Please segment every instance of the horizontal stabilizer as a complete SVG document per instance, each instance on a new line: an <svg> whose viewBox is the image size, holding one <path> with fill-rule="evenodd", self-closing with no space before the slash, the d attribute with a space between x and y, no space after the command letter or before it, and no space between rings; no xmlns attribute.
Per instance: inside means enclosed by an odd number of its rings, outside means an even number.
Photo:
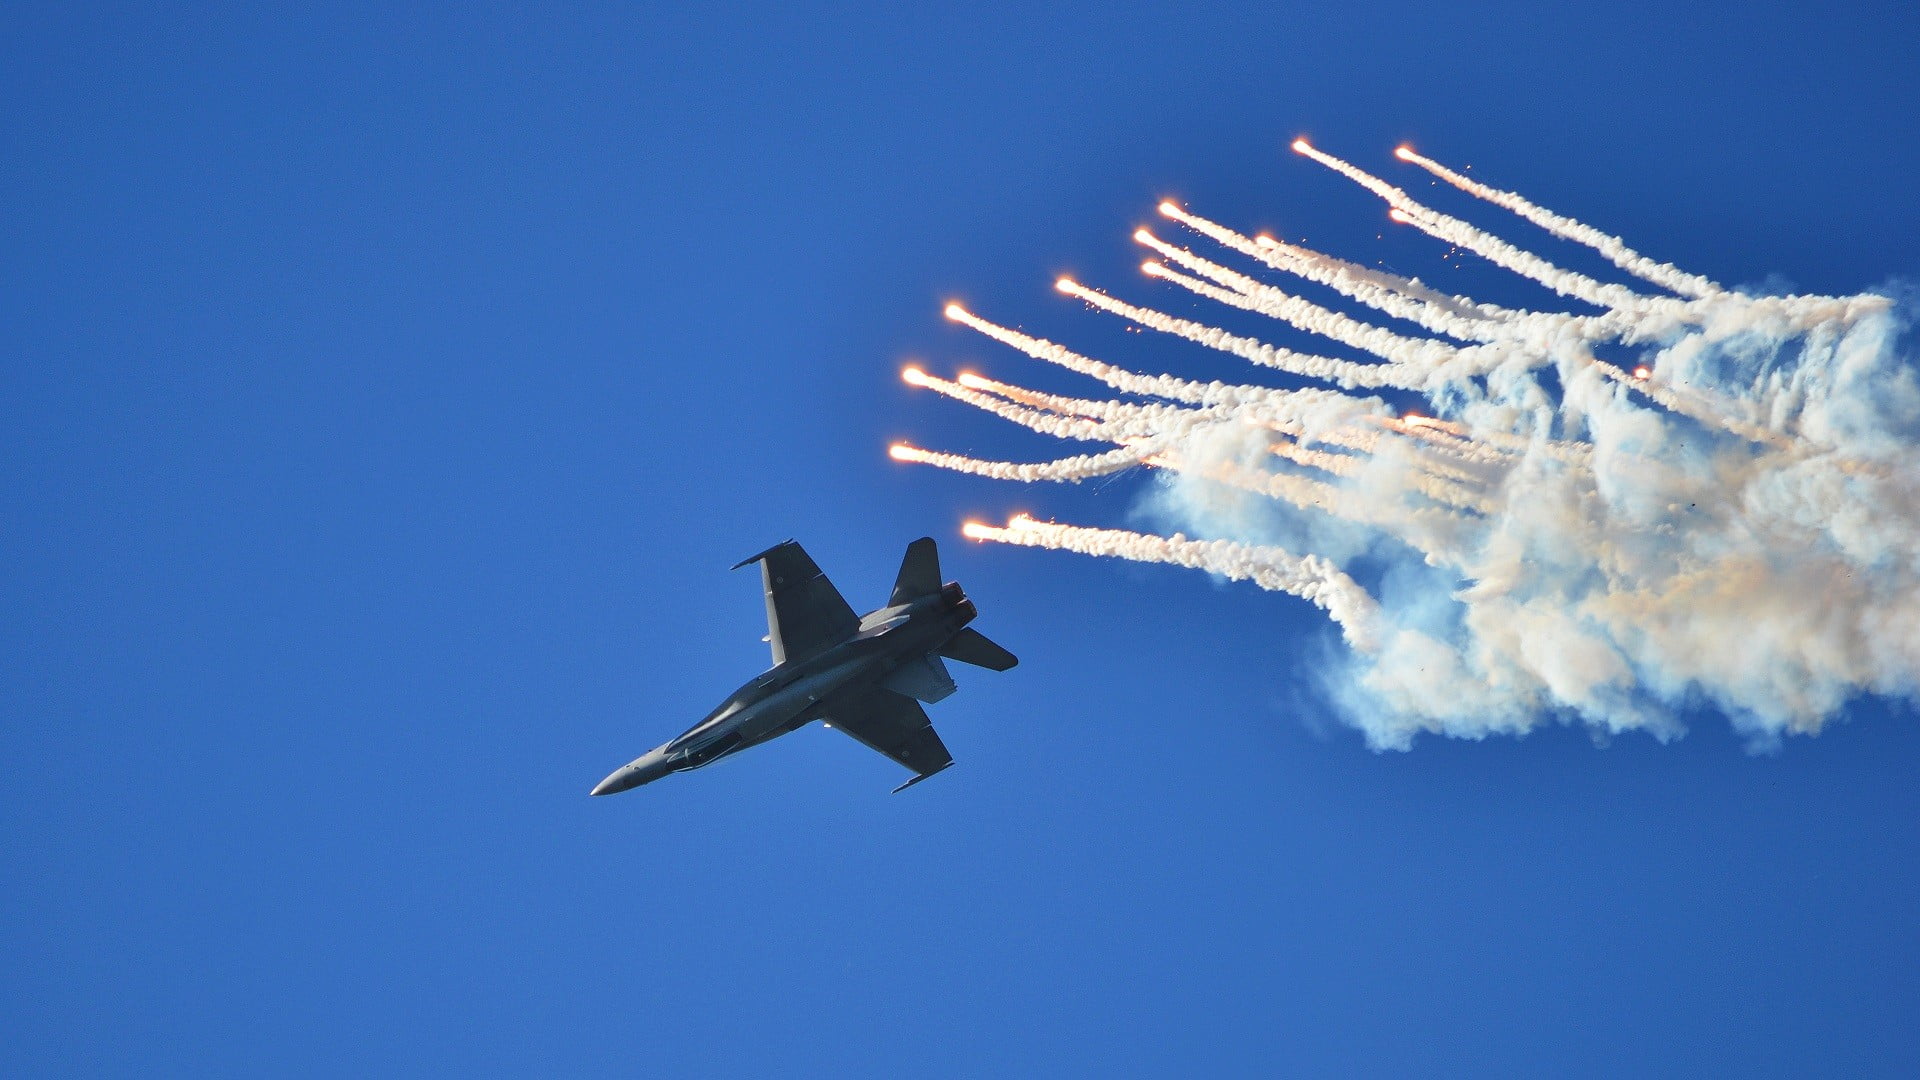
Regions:
<svg viewBox="0 0 1920 1080"><path fill-rule="evenodd" d="M1007 670L1017 665L1018 661L1014 655L982 634L970 628L964 628L938 650L941 655L953 660L997 671Z"/></svg>
<svg viewBox="0 0 1920 1080"><path fill-rule="evenodd" d="M936 543L932 538L924 537L912 542L909 546L898 573L888 606L900 606L937 593L942 586Z"/></svg>

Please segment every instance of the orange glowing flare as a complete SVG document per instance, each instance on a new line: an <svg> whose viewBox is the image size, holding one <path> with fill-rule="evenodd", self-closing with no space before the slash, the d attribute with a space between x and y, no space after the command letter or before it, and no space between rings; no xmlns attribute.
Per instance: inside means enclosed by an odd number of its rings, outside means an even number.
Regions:
<svg viewBox="0 0 1920 1080"><path fill-rule="evenodd" d="M948 303L944 309L944 314L948 319L957 321L963 319L967 314L966 310L958 303Z"/></svg>
<svg viewBox="0 0 1920 1080"><path fill-rule="evenodd" d="M917 366L910 365L902 369L901 376L906 383L913 386L925 386L928 382L928 377L924 371Z"/></svg>
<svg viewBox="0 0 1920 1080"><path fill-rule="evenodd" d="M985 390L991 387L991 382L972 372L961 372L957 378L958 383L964 387L976 390Z"/></svg>
<svg viewBox="0 0 1920 1080"><path fill-rule="evenodd" d="M889 446L889 456L896 461L912 461L915 457L916 449L905 443L895 443Z"/></svg>
<svg viewBox="0 0 1920 1080"><path fill-rule="evenodd" d="M1389 209L1389 215L1390 219L1398 223L1410 223L1412 219L1406 212L1397 207L1394 207Z"/></svg>
<svg viewBox="0 0 1920 1080"><path fill-rule="evenodd" d="M1151 276L1158 275L1163 269L1162 265L1154 260L1145 260L1141 265L1142 272Z"/></svg>
<svg viewBox="0 0 1920 1080"><path fill-rule="evenodd" d="M1256 243L1262 246L1276 246L1277 242L1274 238L1265 233L1260 233L1254 238Z"/></svg>
<svg viewBox="0 0 1920 1080"><path fill-rule="evenodd" d="M1412 161L1416 155L1410 146L1402 145L1395 149L1395 155L1400 159L1406 161Z"/></svg>
<svg viewBox="0 0 1920 1080"><path fill-rule="evenodd" d="M1312 148L1304 137L1298 137L1291 143L1291 148L1297 152L1305 153Z"/></svg>
<svg viewBox="0 0 1920 1080"><path fill-rule="evenodd" d="M1137 242L1144 244L1150 243L1154 238L1150 231L1143 227L1136 230L1132 238Z"/></svg>
<svg viewBox="0 0 1920 1080"><path fill-rule="evenodd" d="M1652 373L1651 369L1645 366L1639 366L1634 369L1632 374L1635 379L1644 381L1650 377Z"/></svg>
<svg viewBox="0 0 1920 1080"><path fill-rule="evenodd" d="M961 530L963 535L968 538L978 540L991 539L995 531L991 527L976 521L969 520L964 523Z"/></svg>
<svg viewBox="0 0 1920 1080"><path fill-rule="evenodd" d="M1065 293L1072 293L1078 286L1070 277L1062 276L1055 281L1055 286L1058 291Z"/></svg>
<svg viewBox="0 0 1920 1080"><path fill-rule="evenodd" d="M1176 216L1179 212L1179 207L1172 200L1163 200L1158 205L1158 211L1163 215L1171 218Z"/></svg>

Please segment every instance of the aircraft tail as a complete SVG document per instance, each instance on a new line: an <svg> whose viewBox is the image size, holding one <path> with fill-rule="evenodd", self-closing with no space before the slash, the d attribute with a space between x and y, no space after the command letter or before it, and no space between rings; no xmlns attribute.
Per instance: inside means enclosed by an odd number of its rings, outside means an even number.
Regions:
<svg viewBox="0 0 1920 1080"><path fill-rule="evenodd" d="M914 541L909 545L897 576L888 606L898 606L938 592L942 585L936 543L931 537L924 537Z"/></svg>

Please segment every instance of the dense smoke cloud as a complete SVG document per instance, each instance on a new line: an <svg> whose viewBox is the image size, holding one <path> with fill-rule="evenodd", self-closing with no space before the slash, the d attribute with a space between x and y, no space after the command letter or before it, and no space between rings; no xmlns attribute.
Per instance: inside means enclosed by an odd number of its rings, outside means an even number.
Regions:
<svg viewBox="0 0 1920 1080"><path fill-rule="evenodd" d="M1016 519L1001 527L969 523L971 537L1199 568L1309 599L1342 627L1349 659L1326 683L1346 717L1378 748L1406 748L1421 731L1476 738L1573 718L1598 730L1677 734L1680 710L1709 703L1758 741L1815 731L1861 694L1914 697L1920 651L1920 380L1901 345L1911 307L1892 290L1838 298L1739 292L1637 253L1618 238L1477 182L1403 148L1399 158L1562 239L1590 247L1641 284L1631 287L1561 268L1302 142L1294 148L1384 198L1396 219L1592 309L1581 313L1503 308L1266 237L1249 237L1169 203L1161 213L1242 263L1234 267L1141 230L1150 276L1227 306L1270 317L1376 359L1304 354L1061 279L1059 291L1136 325L1232 354L1273 373L1273 385L1203 382L1126 370L951 307L949 317L1033 357L1095 379L1123 397L1070 398L970 375L954 383L911 369L908 380L1051 436L1111 447L1043 463L996 462L896 445L895 458L1015 481L1080 480L1142 465L1163 470L1149 506L1158 519L1211 540ZM1409 329L1392 329L1286 291L1287 276L1318 284ZM1371 593L1350 575L1357 561L1386 568Z"/></svg>

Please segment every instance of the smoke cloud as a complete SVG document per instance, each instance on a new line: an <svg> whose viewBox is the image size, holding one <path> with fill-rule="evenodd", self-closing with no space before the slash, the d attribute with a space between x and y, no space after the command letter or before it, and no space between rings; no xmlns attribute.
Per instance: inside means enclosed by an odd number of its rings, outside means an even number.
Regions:
<svg viewBox="0 0 1920 1080"><path fill-rule="evenodd" d="M908 381L1048 435L1109 448L1034 464L991 461L898 445L895 459L1021 482L1078 480L1142 466L1162 471L1150 510L1182 532L1165 535L1031 520L965 526L971 538L1197 568L1308 600L1343 632L1348 658L1325 682L1340 711L1376 748L1406 748L1423 732L1475 739L1570 720L1604 733L1639 730L1670 738L1684 709L1711 705L1758 744L1817 731L1860 695L1916 698L1920 633L1920 380L1901 346L1913 303L1893 290L1849 296L1762 295L1728 288L1630 249L1621 239L1466 177L1403 147L1399 159L1560 239L1591 248L1637 283L1608 282L1560 267L1301 141L1294 149L1386 200L1395 219L1595 310L1580 312L1504 308L1263 236L1252 238L1168 202L1162 215L1220 250L1209 257L1140 229L1148 276L1233 308L1273 318L1373 360L1307 354L1128 301L1063 278L1057 288L1101 313L1243 358L1289 386L1203 382L1127 370L949 306L948 317L1030 357L1099 381L1120 398L1067 398L969 374L955 383L909 368ZM1287 278L1309 281L1408 329L1391 329L1286 292Z"/></svg>

